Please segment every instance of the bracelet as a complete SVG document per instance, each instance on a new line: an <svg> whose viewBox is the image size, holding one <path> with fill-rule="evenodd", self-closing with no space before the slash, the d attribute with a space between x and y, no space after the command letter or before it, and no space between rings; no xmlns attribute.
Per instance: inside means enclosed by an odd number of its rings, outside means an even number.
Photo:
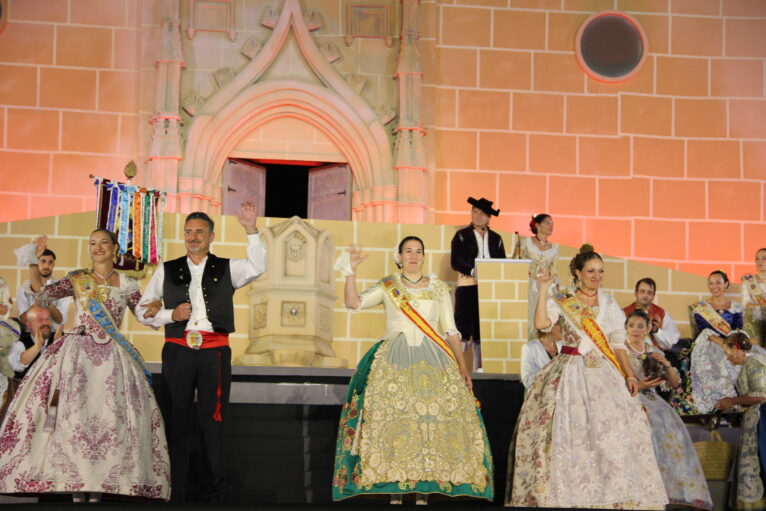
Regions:
<svg viewBox="0 0 766 511"><path fill-rule="evenodd" d="M631 379L637 382L638 382L638 379L634 376L630 376L626 378L626 381L631 380Z"/></svg>

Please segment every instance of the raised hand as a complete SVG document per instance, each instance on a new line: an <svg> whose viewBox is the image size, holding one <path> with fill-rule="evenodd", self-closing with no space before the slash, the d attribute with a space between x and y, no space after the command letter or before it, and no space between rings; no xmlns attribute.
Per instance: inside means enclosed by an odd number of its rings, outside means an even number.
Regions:
<svg viewBox="0 0 766 511"><path fill-rule="evenodd" d="M234 213L240 223L245 229L248 234L254 234L258 232L257 225L257 206L252 202L247 201L242 203L241 206L240 213Z"/></svg>
<svg viewBox="0 0 766 511"><path fill-rule="evenodd" d="M540 288L547 287L551 285L554 280L554 276L547 267L543 269L539 269L535 275L535 278Z"/></svg>
<svg viewBox="0 0 766 511"><path fill-rule="evenodd" d="M653 352L648 355L650 356L662 364L666 367L670 367L671 365L669 361L668 361L666 357L658 352Z"/></svg>
<svg viewBox="0 0 766 511"><path fill-rule="evenodd" d="M349 252L350 263L353 271L355 271L357 266L369 257L370 256L366 254L362 254L362 251L360 247L355 245L353 245L346 250Z"/></svg>
<svg viewBox="0 0 766 511"><path fill-rule="evenodd" d="M42 235L38 237L32 242L35 244L35 251L37 259L39 259L47 248L47 235Z"/></svg>

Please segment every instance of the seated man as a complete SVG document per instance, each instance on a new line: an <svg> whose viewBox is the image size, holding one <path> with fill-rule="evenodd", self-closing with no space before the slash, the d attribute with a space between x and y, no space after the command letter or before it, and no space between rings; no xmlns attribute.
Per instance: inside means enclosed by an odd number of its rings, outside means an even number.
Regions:
<svg viewBox="0 0 766 511"><path fill-rule="evenodd" d="M49 308L34 304L26 312L24 321L26 329L11 347L8 357L9 362L15 373L15 380L21 380L25 376L30 367L42 354L54 339L54 334Z"/></svg>
<svg viewBox="0 0 766 511"><path fill-rule="evenodd" d="M662 308L653 303L656 291L656 284L653 279L647 277L639 280L636 284L634 293L636 301L623 309L627 317L633 310L637 308L646 312L649 317L651 323L649 336L653 344L658 348L664 351L671 350L678 341L680 337L680 333L672 317Z"/></svg>

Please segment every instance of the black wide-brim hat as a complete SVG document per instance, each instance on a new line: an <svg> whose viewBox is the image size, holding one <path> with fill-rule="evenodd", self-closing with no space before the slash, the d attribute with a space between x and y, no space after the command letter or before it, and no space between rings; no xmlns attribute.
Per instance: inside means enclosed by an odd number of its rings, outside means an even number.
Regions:
<svg viewBox="0 0 766 511"><path fill-rule="evenodd" d="M489 216L499 216L500 210L496 210L492 209L493 202L486 199L482 197L481 199L477 200L472 197L467 198L467 202L484 212Z"/></svg>

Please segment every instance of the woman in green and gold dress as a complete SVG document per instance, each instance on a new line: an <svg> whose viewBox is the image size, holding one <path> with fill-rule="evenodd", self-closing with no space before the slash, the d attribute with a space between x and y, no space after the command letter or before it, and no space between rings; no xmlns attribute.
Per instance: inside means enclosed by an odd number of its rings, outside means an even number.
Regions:
<svg viewBox="0 0 766 511"><path fill-rule="evenodd" d="M339 426L333 481L333 499L338 500L362 494L391 494L393 503L401 503L401 494L418 493L418 503L425 503L425 494L438 493L450 496L468 496L493 499L492 460L483 420L471 391L472 384L463 360L448 286L434 275L423 275L424 247L420 239L410 235L398 245L396 257L402 272L385 277L360 294L356 292L355 269L365 258L357 248L344 253L335 265L346 276L345 303L349 309L360 310L384 304L388 332L362 358L350 383Z"/></svg>
<svg viewBox="0 0 766 511"><path fill-rule="evenodd" d="M755 351L752 344L744 332L737 330L728 335L723 342L723 349L729 362L736 366L742 366L737 382L738 396L721 398L715 405L716 409L724 411L739 405L745 409L741 425L741 433L737 467L736 486L736 509L759 510L766 510L766 500L764 496L764 467L766 460L766 413L766 357L759 351Z"/></svg>

